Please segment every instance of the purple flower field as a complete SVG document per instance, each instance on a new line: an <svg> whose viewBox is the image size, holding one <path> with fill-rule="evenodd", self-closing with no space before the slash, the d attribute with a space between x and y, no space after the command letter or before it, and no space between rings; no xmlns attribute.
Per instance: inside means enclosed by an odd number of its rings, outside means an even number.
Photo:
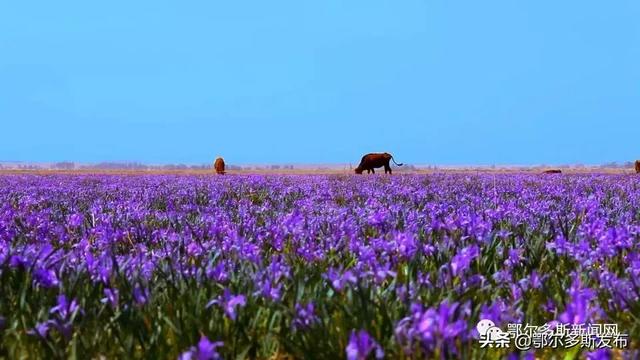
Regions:
<svg viewBox="0 0 640 360"><path fill-rule="evenodd" d="M324 359L415 358L550 358L637 358L640 351L640 177L624 175L444 175L326 176L0 175L0 358L167 358L171 359L312 358ZM626 350L559 346L535 350L481 347L476 323L486 318L506 332L508 324L550 325L551 329L570 324L615 324L629 339Z"/></svg>

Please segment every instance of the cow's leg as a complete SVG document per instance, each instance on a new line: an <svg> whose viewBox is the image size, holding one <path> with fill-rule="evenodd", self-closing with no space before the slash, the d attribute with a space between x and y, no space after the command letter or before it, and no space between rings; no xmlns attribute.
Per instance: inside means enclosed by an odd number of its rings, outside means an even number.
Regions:
<svg viewBox="0 0 640 360"><path fill-rule="evenodd" d="M371 168L371 171L374 175L375 173L375 172L374 168Z"/></svg>
<svg viewBox="0 0 640 360"><path fill-rule="evenodd" d="M385 174L390 173L388 174L392 174L392 171L388 163L387 165L386 163L385 168Z"/></svg>

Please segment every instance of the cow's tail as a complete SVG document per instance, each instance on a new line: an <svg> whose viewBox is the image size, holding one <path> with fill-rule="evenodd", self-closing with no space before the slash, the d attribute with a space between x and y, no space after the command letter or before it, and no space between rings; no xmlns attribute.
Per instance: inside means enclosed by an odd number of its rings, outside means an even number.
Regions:
<svg viewBox="0 0 640 360"><path fill-rule="evenodd" d="M403 166L403 163L396 163L394 157L393 159L393 155L391 158L394 164L398 166Z"/></svg>

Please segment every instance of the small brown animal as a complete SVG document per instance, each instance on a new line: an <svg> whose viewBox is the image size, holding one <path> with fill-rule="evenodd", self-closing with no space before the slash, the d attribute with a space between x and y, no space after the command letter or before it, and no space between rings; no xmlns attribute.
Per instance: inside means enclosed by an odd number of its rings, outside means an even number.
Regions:
<svg viewBox="0 0 640 360"><path fill-rule="evenodd" d="M221 175L225 174L225 164L223 158L219 157L215 160L214 164L214 168L216 172L216 173Z"/></svg>
<svg viewBox="0 0 640 360"><path fill-rule="evenodd" d="M542 173L549 174L558 174L562 173L562 171L558 169L549 169L551 170L546 170Z"/></svg>
<svg viewBox="0 0 640 360"><path fill-rule="evenodd" d="M635 163L635 170L637 174L640 174L640 160L636 160Z"/></svg>
<svg viewBox="0 0 640 360"><path fill-rule="evenodd" d="M365 169L369 173L375 173L374 168L379 168L384 166L385 172L391 174L392 172L390 165L391 159L397 166L401 166L404 164L400 163L401 164L396 163L391 154L384 152L386 153L370 153L363 156L359 165L355 170L355 174L362 174Z"/></svg>

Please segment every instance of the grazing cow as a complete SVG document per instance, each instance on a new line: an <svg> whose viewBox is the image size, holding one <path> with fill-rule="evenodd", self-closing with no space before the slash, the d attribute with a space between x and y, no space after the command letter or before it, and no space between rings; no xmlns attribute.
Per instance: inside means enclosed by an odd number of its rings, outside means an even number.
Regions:
<svg viewBox="0 0 640 360"><path fill-rule="evenodd" d="M214 164L214 168L216 172L216 173L221 175L225 174L225 164L223 158L219 157L215 160Z"/></svg>
<svg viewBox="0 0 640 360"><path fill-rule="evenodd" d="M636 160L635 163L635 169L636 173L640 174L640 160Z"/></svg>
<svg viewBox="0 0 640 360"><path fill-rule="evenodd" d="M374 168L379 168L384 166L385 172L391 174L392 172L390 165L391 159L398 166L402 166L402 163L399 164L395 162L392 155L388 153L370 153L362 157L361 162L355 170L355 174L362 174L365 169L369 173L375 173Z"/></svg>
<svg viewBox="0 0 640 360"><path fill-rule="evenodd" d="M562 171L558 169L549 169L551 170L546 170L542 173L549 174L558 174L562 173Z"/></svg>

